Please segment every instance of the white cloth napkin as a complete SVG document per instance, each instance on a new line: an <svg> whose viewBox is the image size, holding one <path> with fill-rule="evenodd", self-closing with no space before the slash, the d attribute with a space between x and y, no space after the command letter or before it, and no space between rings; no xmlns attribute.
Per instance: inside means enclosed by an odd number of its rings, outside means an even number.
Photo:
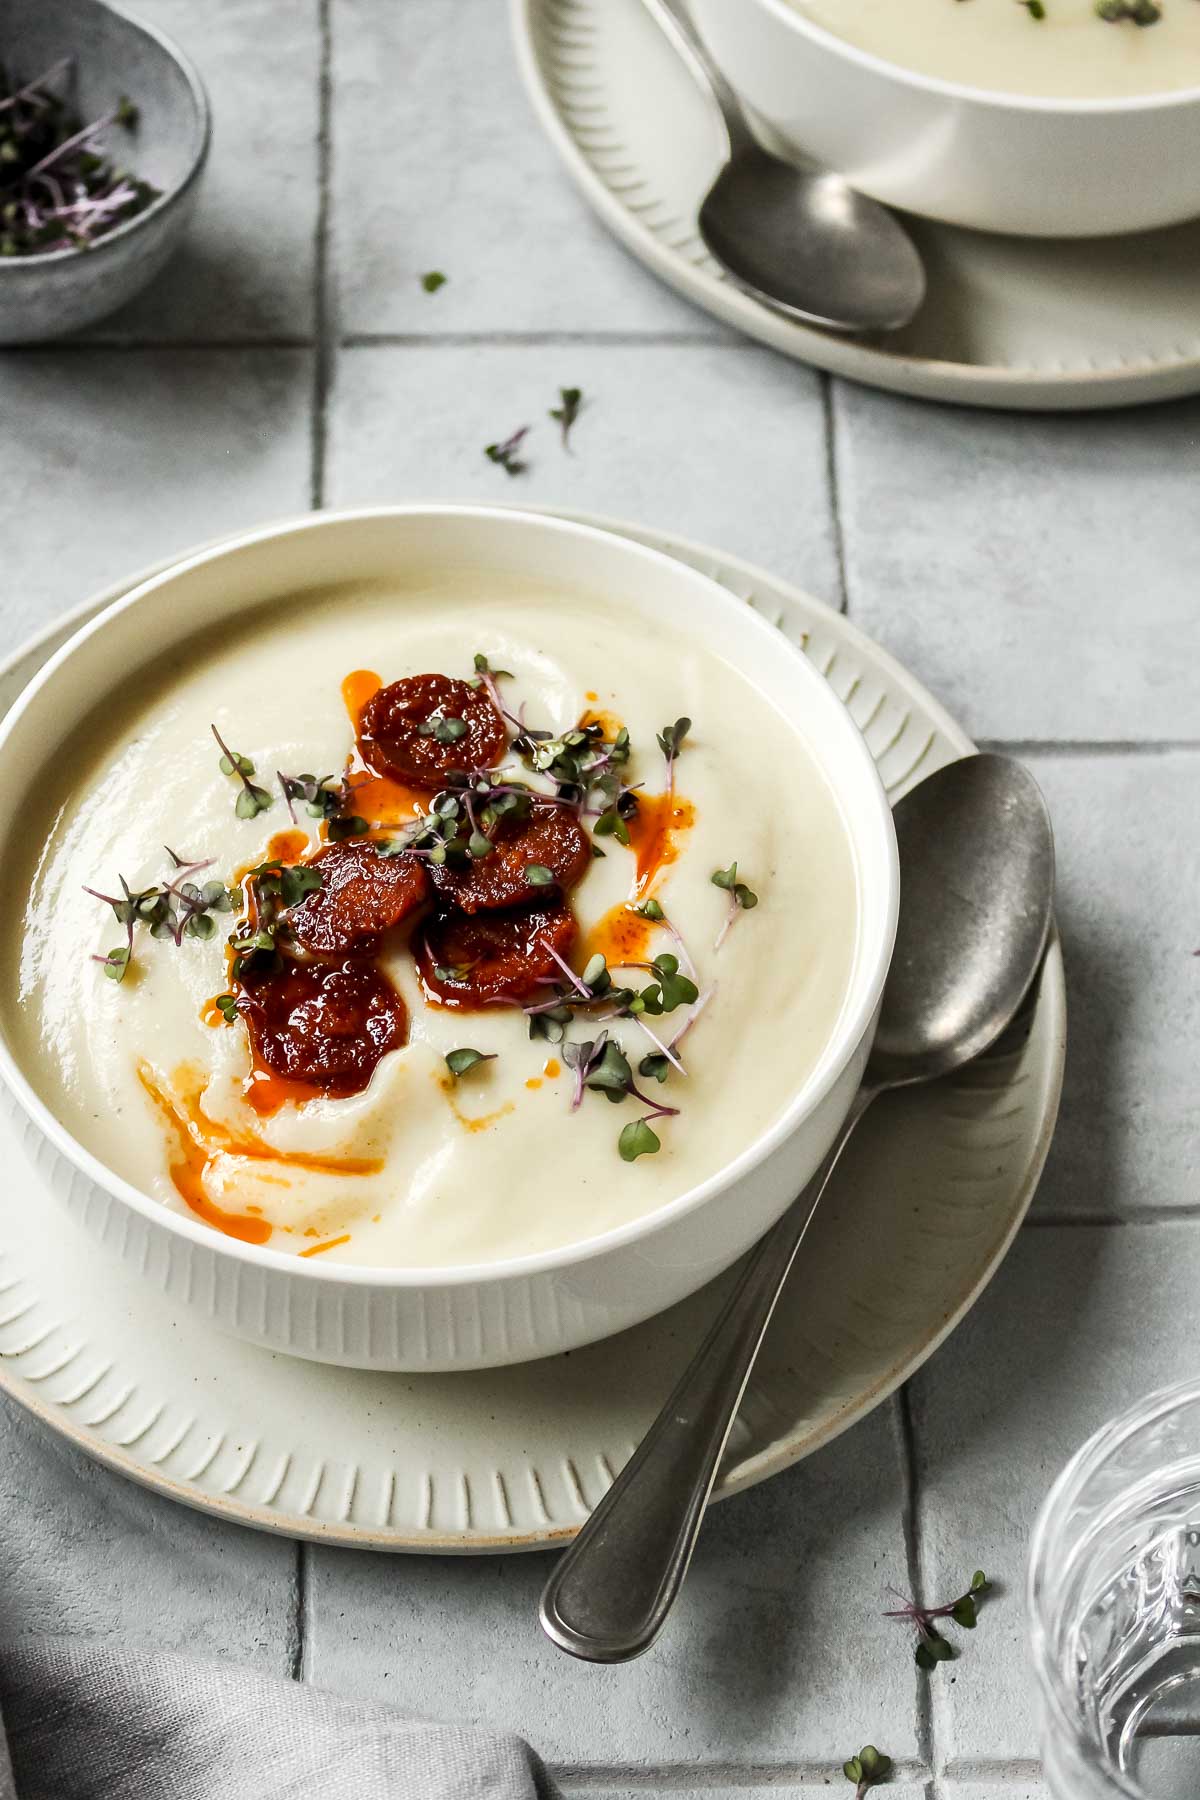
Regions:
<svg viewBox="0 0 1200 1800"><path fill-rule="evenodd" d="M0 1647L0 1800L428 1800L553 1800L556 1792L536 1755L517 1737L406 1719L383 1707L342 1700L312 1688L173 1656L112 1649L53 1638Z"/></svg>

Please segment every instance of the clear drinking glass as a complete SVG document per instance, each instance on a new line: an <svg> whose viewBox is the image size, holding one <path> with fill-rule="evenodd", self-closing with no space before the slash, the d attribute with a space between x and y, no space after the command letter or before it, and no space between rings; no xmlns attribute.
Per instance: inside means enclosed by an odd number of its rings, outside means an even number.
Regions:
<svg viewBox="0 0 1200 1800"><path fill-rule="evenodd" d="M1054 1485L1035 1528L1031 1557L1029 1599L1034 1658L1043 1706L1043 1747L1047 1779L1056 1800L1180 1800L1200 1797L1200 1380L1157 1392L1102 1428L1073 1458Z"/></svg>

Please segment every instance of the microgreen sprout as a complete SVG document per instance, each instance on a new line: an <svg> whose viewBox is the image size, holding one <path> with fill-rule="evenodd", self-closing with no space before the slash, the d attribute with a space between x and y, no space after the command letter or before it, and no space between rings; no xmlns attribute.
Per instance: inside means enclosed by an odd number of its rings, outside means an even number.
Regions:
<svg viewBox="0 0 1200 1800"><path fill-rule="evenodd" d="M526 866L525 873L526 881L533 887L547 887L555 885L556 878L552 870L544 865L536 863L531 863Z"/></svg>
<svg viewBox="0 0 1200 1800"><path fill-rule="evenodd" d="M1126 21L1140 27L1145 27L1161 21L1162 9L1157 0L1096 0L1095 10L1098 17L1106 22L1115 23Z"/></svg>
<svg viewBox="0 0 1200 1800"><path fill-rule="evenodd" d="M893 1769L892 1759L869 1743L843 1764L843 1775L856 1786L855 1800L863 1800L869 1788L888 1779Z"/></svg>
<svg viewBox="0 0 1200 1800"><path fill-rule="evenodd" d="M528 425L515 430L507 439L489 444L485 447L484 454L492 462L504 468L508 475L515 476L525 471L528 465L521 457L520 453L522 444L530 429Z"/></svg>
<svg viewBox="0 0 1200 1800"><path fill-rule="evenodd" d="M758 905L758 896L743 882L738 880L738 866L736 860L726 869L719 869L713 872L710 879L714 885L728 892L730 897L730 909L714 943L714 949L719 949L740 910L749 910Z"/></svg>
<svg viewBox="0 0 1200 1800"><path fill-rule="evenodd" d="M581 409L583 398L582 390L577 387L559 389L561 403L559 407L550 410L549 417L560 424L561 442L564 449L569 449L569 435Z"/></svg>
<svg viewBox="0 0 1200 1800"><path fill-rule="evenodd" d="M1046 11L1043 0L1018 0L1018 4L1023 5L1032 19L1038 21L1044 20L1046 16Z"/></svg>
<svg viewBox="0 0 1200 1800"><path fill-rule="evenodd" d="M235 813L238 818L246 820L253 819L270 808L273 803L272 797L268 790L256 785L251 778L255 773L255 765L249 757L231 750L218 731L214 723L209 727L222 753L218 766L224 775L236 775L242 786L235 805Z"/></svg>
<svg viewBox="0 0 1200 1800"><path fill-rule="evenodd" d="M461 1047L446 1053L445 1061L450 1072L455 1079L462 1077L472 1069L485 1062L496 1059L496 1053L483 1053L472 1047Z"/></svg>
<svg viewBox="0 0 1200 1800"><path fill-rule="evenodd" d="M954 1646L938 1630L936 1621L949 1619L964 1629L974 1629L977 1622L977 1603L989 1590L991 1585L982 1570L976 1570L966 1591L953 1600L937 1607L924 1607L910 1599L901 1608L885 1612L884 1617L902 1620L916 1627L915 1661L922 1669L931 1670L940 1662L952 1659L955 1654Z"/></svg>
<svg viewBox="0 0 1200 1800"><path fill-rule="evenodd" d="M240 1006L238 998L235 994L228 992L215 997L214 1003L226 1024L230 1025L234 1024L239 1014Z"/></svg>
<svg viewBox="0 0 1200 1800"><path fill-rule="evenodd" d="M507 711L503 705L497 684L500 679L512 679L511 671L500 669L492 669L486 655L481 652L476 652L473 659L474 673L470 680L472 688L484 688L498 713L521 729L521 721Z"/></svg>
<svg viewBox="0 0 1200 1800"><path fill-rule="evenodd" d="M674 762L684 741L691 728L691 720L686 717L680 717L673 725L668 724L657 735L657 741L666 761L667 779L667 793L672 795L674 788Z"/></svg>
<svg viewBox="0 0 1200 1800"><path fill-rule="evenodd" d="M331 775L319 777L309 773L291 776L276 769L276 777L293 824L297 823L296 804L303 804L308 816L327 822L329 837L335 840L364 833L368 828L366 820L351 812L354 785L346 773L340 780Z"/></svg>
<svg viewBox="0 0 1200 1800"><path fill-rule="evenodd" d="M421 286L426 293L433 294L446 284L448 278L442 271L432 270L421 275L420 280Z"/></svg>
<svg viewBox="0 0 1200 1800"><path fill-rule="evenodd" d="M280 938L288 935L286 913L322 886L321 870L308 864L287 865L272 859L249 871L243 882L246 909L229 941L234 953L231 974L237 980L250 968L263 972L278 966Z"/></svg>
<svg viewBox="0 0 1200 1800"><path fill-rule="evenodd" d="M665 920L665 914L659 902L651 897L638 903L631 905L630 910L647 920L661 922Z"/></svg>
<svg viewBox="0 0 1200 1800"><path fill-rule="evenodd" d="M211 859L189 859L164 846L173 866L171 876L159 885L134 892L123 875L118 877L122 893L114 897L87 886L84 891L112 908L116 921L126 927L126 944L93 959L102 965L107 976L121 983L133 961L135 927L144 925L155 939L170 939L179 948L186 937L203 940L213 937L218 929L213 914L230 911L233 903L224 882L213 880L199 885L194 878L211 865Z"/></svg>

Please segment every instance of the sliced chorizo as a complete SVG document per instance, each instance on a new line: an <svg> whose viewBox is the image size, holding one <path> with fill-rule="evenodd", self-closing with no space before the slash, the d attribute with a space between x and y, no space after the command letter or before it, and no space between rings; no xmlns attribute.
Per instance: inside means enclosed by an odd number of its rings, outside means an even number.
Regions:
<svg viewBox="0 0 1200 1800"><path fill-rule="evenodd" d="M307 865L320 873L323 884L289 912L289 926L298 943L317 956L371 956L377 952L382 934L401 923L421 907L429 894L428 880L420 860L408 855L383 856L373 841L357 838L330 844L318 852Z"/></svg>
<svg viewBox="0 0 1200 1800"><path fill-rule="evenodd" d="M332 1096L345 1096L365 1090L381 1057L406 1043L408 1022L405 1004L386 976L371 962L355 961L340 965L284 959L283 968L250 975L243 980L239 1009L245 1020L258 1060L277 1074L309 1084Z"/></svg>
<svg viewBox="0 0 1200 1800"><path fill-rule="evenodd" d="M430 875L439 898L470 914L545 901L551 888L566 890L578 882L591 863L591 842L573 813L563 806L535 801L525 817L502 819L494 830L493 849L483 857L430 866ZM530 880L531 868L541 879Z"/></svg>
<svg viewBox="0 0 1200 1800"><path fill-rule="evenodd" d="M505 725L486 688L438 674L426 674L402 678L378 690L365 706L360 717L360 747L364 758L375 771L413 785L436 789L452 774L493 768L504 754L508 740Z"/></svg>
<svg viewBox="0 0 1200 1800"><path fill-rule="evenodd" d="M567 905L544 904L517 910L471 914L455 911L435 916L424 928L416 947L418 970L425 990L440 1001L467 1009L476 1009L503 998L524 1000L543 984L563 977L552 951L565 959L576 936L576 920Z"/></svg>

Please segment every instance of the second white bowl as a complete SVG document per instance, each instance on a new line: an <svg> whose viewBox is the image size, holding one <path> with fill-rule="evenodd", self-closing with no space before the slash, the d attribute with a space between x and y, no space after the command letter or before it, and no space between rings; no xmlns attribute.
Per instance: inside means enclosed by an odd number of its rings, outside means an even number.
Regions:
<svg viewBox="0 0 1200 1800"><path fill-rule="evenodd" d="M811 158L843 175L855 188L891 205L938 220L989 231L1033 236L1078 237L1132 233L1179 222L1200 214L1200 88L1121 99L1079 100L1031 97L970 87L919 74L858 49L809 21L787 0L689 0L696 25L772 148Z"/></svg>

